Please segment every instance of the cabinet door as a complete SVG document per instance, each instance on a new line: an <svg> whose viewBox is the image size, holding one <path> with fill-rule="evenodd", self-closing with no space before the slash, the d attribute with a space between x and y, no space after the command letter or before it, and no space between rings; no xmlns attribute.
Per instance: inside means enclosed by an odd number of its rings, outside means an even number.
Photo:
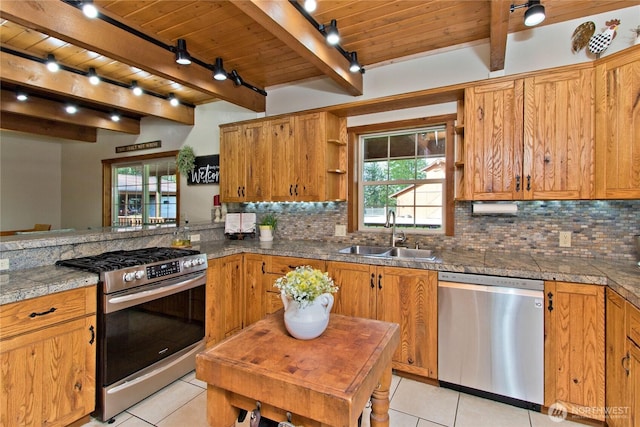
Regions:
<svg viewBox="0 0 640 427"><path fill-rule="evenodd" d="M295 188L296 200L301 201L317 201L321 200L321 191L324 187L323 180L326 170L326 166L322 154L326 149L326 138L325 113L315 113L306 115L296 116L295 121L295 142L296 150L295 154L296 178Z"/></svg>
<svg viewBox="0 0 640 427"><path fill-rule="evenodd" d="M623 365L627 356L627 336L625 328L620 325L626 325L626 321L625 300L619 295L610 289L606 289L606 329L605 333L606 341L606 353L605 357L606 363L606 408L623 408L629 406L627 385L628 377ZM628 417L610 416L606 420L609 427L628 427Z"/></svg>
<svg viewBox="0 0 640 427"><path fill-rule="evenodd" d="M271 160L272 164L271 177L271 200L276 201L290 201L295 200L295 196L294 192L296 168L295 149L293 134L292 118L285 118L287 119L273 120L268 123L268 135L271 140Z"/></svg>
<svg viewBox="0 0 640 427"><path fill-rule="evenodd" d="M221 201L226 203L243 201L241 190L244 184L245 174L244 153L241 143L242 139L242 131L240 126L233 126L229 127L220 127L220 189Z"/></svg>
<svg viewBox="0 0 640 427"><path fill-rule="evenodd" d="M245 175L241 193L244 201L266 201L270 200L271 194L271 184L270 180L271 172L271 159L270 142L265 133L265 126L263 122L257 122L243 125L243 133L244 139L243 150L245 170Z"/></svg>
<svg viewBox="0 0 640 427"><path fill-rule="evenodd" d="M387 267L378 267L378 274L382 270L381 281L378 286L377 305L377 318L384 321L398 323L400 327L400 343L393 357L394 367L403 371L422 376L437 379L437 272L403 268Z"/></svg>
<svg viewBox="0 0 640 427"><path fill-rule="evenodd" d="M244 254L245 303L245 314L244 325L245 327L263 318L267 313L265 280L266 282L266 256L255 254Z"/></svg>
<svg viewBox="0 0 640 427"><path fill-rule="evenodd" d="M223 314L224 336L227 337L241 330L243 326L244 311L243 270L242 255L233 255L222 258L219 265L220 270L220 284L223 288L223 293L224 297L222 301L223 307Z"/></svg>
<svg viewBox="0 0 640 427"><path fill-rule="evenodd" d="M627 409L627 412L620 417L624 420L628 420L628 424L621 424L633 427L640 427L640 348L633 341L629 339L628 344L629 351L628 356L629 357L628 364L628 397L627 406L623 407Z"/></svg>
<svg viewBox="0 0 640 427"><path fill-rule="evenodd" d="M522 182L524 199L588 199L592 197L593 187L593 169L592 162L594 145L593 141L594 127L593 69L549 73L525 79L524 128L524 161Z"/></svg>
<svg viewBox="0 0 640 427"><path fill-rule="evenodd" d="M595 164L596 184L596 199L640 199L640 105L638 98L640 91L640 50L636 47L620 55L616 55L606 59L596 67L596 148Z"/></svg>
<svg viewBox="0 0 640 427"><path fill-rule="evenodd" d="M66 426L94 411L95 401L95 316L89 316L18 336L1 342L0 367L2 388L0 386L0 426Z"/></svg>
<svg viewBox="0 0 640 427"><path fill-rule="evenodd" d="M575 284L562 282L545 282L546 305L545 318L545 407L558 401L563 403L571 413L581 413L579 407L596 408L604 408L604 398L605 370L604 359L605 351L604 344L605 323L604 286ZM601 412L593 413L594 419L603 420L605 415Z"/></svg>
<svg viewBox="0 0 640 427"><path fill-rule="evenodd" d="M515 80L506 82L477 86L465 90L465 185L471 198L475 200L511 200L521 198L522 191L523 103L523 80Z"/></svg>
<svg viewBox="0 0 640 427"><path fill-rule="evenodd" d="M378 278L376 274L376 267L363 264L336 262L328 262L327 271L339 288L338 292L334 296L334 306L332 311L338 314L357 317L376 319L376 295L378 283Z"/></svg>

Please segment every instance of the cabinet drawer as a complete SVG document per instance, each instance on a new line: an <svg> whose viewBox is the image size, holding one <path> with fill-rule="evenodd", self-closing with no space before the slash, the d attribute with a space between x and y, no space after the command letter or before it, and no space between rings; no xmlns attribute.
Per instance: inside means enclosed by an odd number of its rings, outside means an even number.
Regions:
<svg viewBox="0 0 640 427"><path fill-rule="evenodd" d="M269 272L276 274L283 275L292 270L300 266L309 265L314 268L318 269L324 272L326 267L325 266L325 261L323 260L310 259L290 257L282 257L274 256L271 260L271 266Z"/></svg>
<svg viewBox="0 0 640 427"><path fill-rule="evenodd" d="M80 317L96 312L96 286L83 288L66 291L0 306L0 324L2 324L2 331L0 337L2 339L45 327L61 322Z"/></svg>
<svg viewBox="0 0 640 427"><path fill-rule="evenodd" d="M640 346L640 310L639 310L629 303L627 303L627 335L630 339L634 341L636 345Z"/></svg>
<svg viewBox="0 0 640 427"><path fill-rule="evenodd" d="M277 311L283 307L283 305L280 294L279 292L266 291L266 314L271 314Z"/></svg>

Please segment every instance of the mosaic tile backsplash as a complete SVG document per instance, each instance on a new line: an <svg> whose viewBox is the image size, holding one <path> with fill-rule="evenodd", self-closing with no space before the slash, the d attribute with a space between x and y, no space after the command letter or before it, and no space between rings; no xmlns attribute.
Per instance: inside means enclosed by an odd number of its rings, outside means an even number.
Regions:
<svg viewBox="0 0 640 427"><path fill-rule="evenodd" d="M455 236L407 234L409 247L414 247L417 241L422 247L437 249L449 249L496 250L508 252L549 255L559 255L594 258L635 260L637 256L632 236L640 234L640 200L610 201L545 201L517 202L519 213L515 216L472 216L472 202L455 202ZM382 245L390 243L390 231L348 233L346 237L334 237L335 225L347 225L347 203L253 203L229 206L230 211L256 212L258 221L267 212L275 213L279 224L274 238L289 240L301 239L354 244L375 244ZM571 248L559 247L559 231L571 231Z"/></svg>

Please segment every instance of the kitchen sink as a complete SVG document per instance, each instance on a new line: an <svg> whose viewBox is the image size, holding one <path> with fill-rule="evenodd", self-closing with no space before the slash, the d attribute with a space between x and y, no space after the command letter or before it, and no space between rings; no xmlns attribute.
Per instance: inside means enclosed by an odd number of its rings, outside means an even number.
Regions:
<svg viewBox="0 0 640 427"><path fill-rule="evenodd" d="M369 257L393 259L432 260L436 258L432 250L424 249L413 249L402 247L369 246L354 245L339 250L338 253L345 254L351 254Z"/></svg>
<svg viewBox="0 0 640 427"><path fill-rule="evenodd" d="M384 254L388 252L392 249L391 247L371 246L353 245L355 246L350 246L339 250L338 252L342 254L368 255L380 255Z"/></svg>

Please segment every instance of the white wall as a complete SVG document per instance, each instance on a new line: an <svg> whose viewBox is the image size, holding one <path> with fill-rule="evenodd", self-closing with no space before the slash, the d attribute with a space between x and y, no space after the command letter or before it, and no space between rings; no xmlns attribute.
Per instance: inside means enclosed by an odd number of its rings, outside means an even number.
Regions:
<svg viewBox="0 0 640 427"><path fill-rule="evenodd" d="M61 223L61 144L57 142L52 142L34 135L2 131L0 135L0 230L30 229L37 223L51 224L53 228L59 228Z"/></svg>

